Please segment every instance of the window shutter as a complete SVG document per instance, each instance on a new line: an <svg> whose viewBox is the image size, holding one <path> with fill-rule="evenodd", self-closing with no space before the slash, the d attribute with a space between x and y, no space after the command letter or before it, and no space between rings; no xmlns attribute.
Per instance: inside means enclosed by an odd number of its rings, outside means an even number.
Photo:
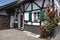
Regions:
<svg viewBox="0 0 60 40"><path fill-rule="evenodd" d="M29 14L29 22L32 22L32 11L30 11Z"/></svg>
<svg viewBox="0 0 60 40"><path fill-rule="evenodd" d="M44 12L43 10L40 10L40 22L43 20Z"/></svg>

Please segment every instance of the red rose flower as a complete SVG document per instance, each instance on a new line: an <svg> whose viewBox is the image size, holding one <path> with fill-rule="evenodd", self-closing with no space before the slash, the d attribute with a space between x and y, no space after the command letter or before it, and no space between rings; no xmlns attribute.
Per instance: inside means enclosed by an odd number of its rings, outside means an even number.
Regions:
<svg viewBox="0 0 60 40"><path fill-rule="evenodd" d="M40 31L42 31L42 28L40 28Z"/></svg>
<svg viewBox="0 0 60 40"><path fill-rule="evenodd" d="M55 17L56 13L56 11L52 11L51 14L52 17Z"/></svg>
<svg viewBox="0 0 60 40"><path fill-rule="evenodd" d="M42 26L43 29L46 29L48 27L46 26Z"/></svg>
<svg viewBox="0 0 60 40"><path fill-rule="evenodd" d="M43 30L41 29L46 29L48 27L46 26L41 26L40 29L41 32Z"/></svg>
<svg viewBox="0 0 60 40"><path fill-rule="evenodd" d="M58 26L58 24L55 25Z"/></svg>
<svg viewBox="0 0 60 40"><path fill-rule="evenodd" d="M49 12L48 16L50 17L51 15Z"/></svg>
<svg viewBox="0 0 60 40"><path fill-rule="evenodd" d="M59 20L60 20L60 18L56 19Z"/></svg>
<svg viewBox="0 0 60 40"><path fill-rule="evenodd" d="M50 17L55 17L56 13L56 11L53 11L47 15Z"/></svg>

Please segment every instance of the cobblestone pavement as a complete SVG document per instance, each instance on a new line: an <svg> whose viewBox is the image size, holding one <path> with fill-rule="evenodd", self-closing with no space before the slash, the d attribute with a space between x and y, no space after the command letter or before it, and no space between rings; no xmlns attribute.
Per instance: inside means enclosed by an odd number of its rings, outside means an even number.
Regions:
<svg viewBox="0 0 60 40"><path fill-rule="evenodd" d="M36 38L26 35L27 34L22 31L15 29L7 29L5 30L0 30L0 40L44 40L46 39Z"/></svg>

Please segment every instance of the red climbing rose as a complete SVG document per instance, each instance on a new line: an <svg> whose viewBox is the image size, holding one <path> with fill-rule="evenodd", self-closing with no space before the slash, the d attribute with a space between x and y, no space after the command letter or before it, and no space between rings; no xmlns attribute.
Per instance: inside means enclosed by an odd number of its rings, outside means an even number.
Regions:
<svg viewBox="0 0 60 40"><path fill-rule="evenodd" d="M41 25L40 30L45 29L48 27L46 26L42 26Z"/></svg>
<svg viewBox="0 0 60 40"><path fill-rule="evenodd" d="M43 30L44 29L48 28L46 26L42 26Z"/></svg>
<svg viewBox="0 0 60 40"><path fill-rule="evenodd" d="M57 20L60 20L60 18L57 18Z"/></svg>
<svg viewBox="0 0 60 40"><path fill-rule="evenodd" d="M52 17L55 17L56 13L56 11L52 11L51 14Z"/></svg>
<svg viewBox="0 0 60 40"><path fill-rule="evenodd" d="M50 17L55 17L56 13L56 11L53 11L47 15Z"/></svg>

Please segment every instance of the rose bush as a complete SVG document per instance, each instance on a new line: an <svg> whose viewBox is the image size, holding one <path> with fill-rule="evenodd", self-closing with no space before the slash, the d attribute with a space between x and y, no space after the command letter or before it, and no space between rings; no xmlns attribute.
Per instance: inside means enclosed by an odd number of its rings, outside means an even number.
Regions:
<svg viewBox="0 0 60 40"><path fill-rule="evenodd" d="M48 21L47 25L45 27L45 25L40 27L41 35L45 37L51 37L52 36L54 32L56 27L58 27L58 23L57 25L58 21L58 19L56 13L56 12L53 8L53 10L49 12L47 10L48 16L46 17L49 17L47 21Z"/></svg>

